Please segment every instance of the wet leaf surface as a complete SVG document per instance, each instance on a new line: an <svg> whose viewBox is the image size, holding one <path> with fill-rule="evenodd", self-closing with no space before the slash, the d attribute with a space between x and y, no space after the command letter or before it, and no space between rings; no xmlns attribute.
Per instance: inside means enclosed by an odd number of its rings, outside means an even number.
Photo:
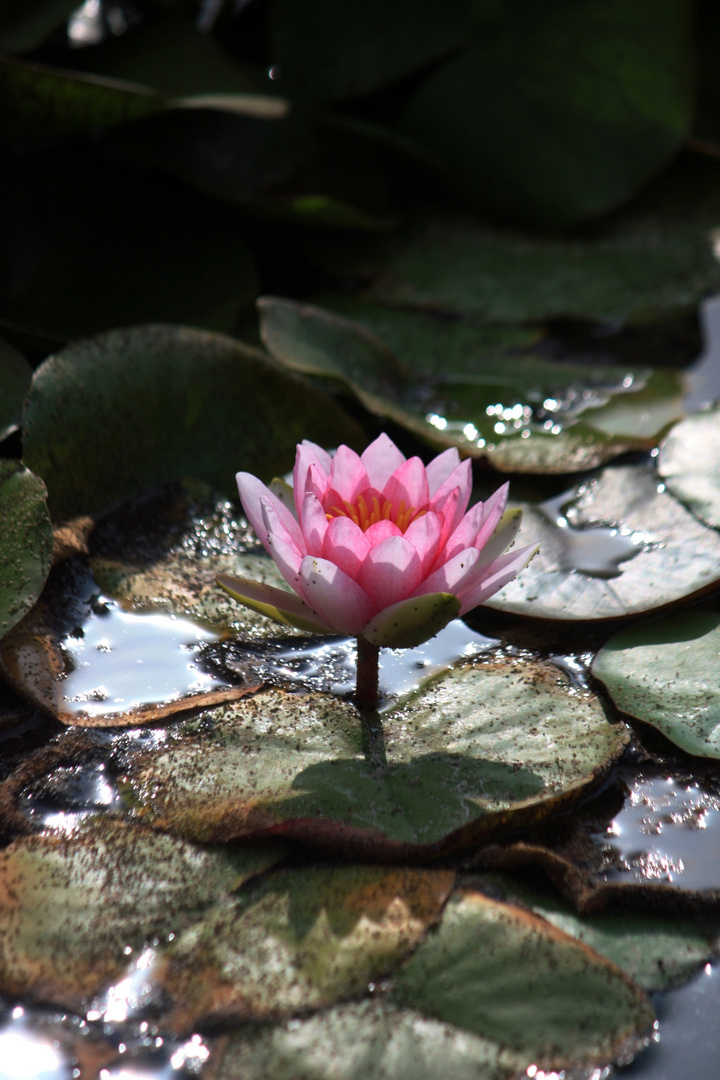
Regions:
<svg viewBox="0 0 720 1080"><path fill-rule="evenodd" d="M528 473L569 472L596 466L628 450L651 448L665 427L682 414L681 385L676 372L651 372L648 368L550 361L528 352L540 332L526 327L483 327L418 312L397 311L331 296L326 301L341 313L269 297L259 299L262 338L272 355L292 370L339 380L373 413L387 417L434 445L458 447L465 455L486 459L497 469Z"/></svg>
<svg viewBox="0 0 720 1080"><path fill-rule="evenodd" d="M369 982L387 973L420 942L431 924L436 921L455 880L453 871L410 870L363 867L334 867L288 871L272 876L240 894L238 901L216 906L201 922L181 936L169 947L159 982L177 1003L168 1021L175 1030L189 1031L201 1022L276 1018L318 1007L365 992Z"/></svg>
<svg viewBox="0 0 720 1080"><path fill-rule="evenodd" d="M261 352L226 336L187 328L156 326L118 330L71 346L45 361L35 373L24 416L25 459L48 484L50 509L55 519L106 510L145 489L188 475L206 480L223 491L234 491L233 475L240 467L269 479L290 465L296 443L306 436L329 446L341 441L362 442L359 431L348 415L320 391L288 373L279 372Z"/></svg>
<svg viewBox="0 0 720 1080"><path fill-rule="evenodd" d="M49 572L53 546L53 534L47 507L45 486L39 478L16 461L0 461L0 636L4 635L22 619L39 597Z"/></svg>
<svg viewBox="0 0 720 1080"><path fill-rule="evenodd" d="M0 338L0 442L19 426L24 398L29 388L32 370L22 354L5 341Z"/></svg>
<svg viewBox="0 0 720 1080"><path fill-rule="evenodd" d="M0 983L4 995L24 995L35 1000L48 1000L84 1011L88 998L99 995L135 962L146 945L152 949L198 917L209 904L240 885L242 881L278 861L277 848L204 852L185 842L144 829L109 822L97 823L69 835L51 834L18 840L0 853L0 892L4 898L1 906Z"/></svg>
<svg viewBox="0 0 720 1080"><path fill-rule="evenodd" d="M489 899L476 891L457 892L445 910L440 928L417 950L393 983L392 999L498 1043L503 1048L529 1056L535 1064L553 1068L567 1067L574 1062L606 1061L617 1056L630 1045L638 1049L652 1029L654 1014L644 994L616 967L535 915Z"/></svg>
<svg viewBox="0 0 720 1080"><path fill-rule="evenodd" d="M597 655L593 664L593 674L605 684L614 702L623 712L652 725L688 753L715 759L720 758L720 720L718 716L720 689L714 676L720 657L720 615L701 612L683 612L666 619L620 632L612 637Z"/></svg>
<svg viewBox="0 0 720 1080"><path fill-rule="evenodd" d="M715 408L692 415L673 427L661 444L658 462L658 470L668 489L706 524L715 528L720 528L720 485L718 478L720 467L720 409Z"/></svg>
<svg viewBox="0 0 720 1080"><path fill-rule="evenodd" d="M624 730L608 723L596 698L569 685L565 674L552 665L529 661L461 667L435 679L404 703L382 715L382 726L364 724L354 707L330 696L268 690L180 725L168 745L131 758L126 766L125 798L144 822L199 840L223 840L271 829L274 834L291 835L325 847L408 857L444 852L540 818L599 780L625 746Z"/></svg>
<svg viewBox="0 0 720 1080"><path fill-rule="evenodd" d="M523 504L523 521L516 544L540 543L540 551L520 577L492 597L486 606L537 618L574 621L618 619L664 609L716 589L720 578L720 543L717 533L703 525L662 487L652 466L635 465L609 468L557 498L538 504Z"/></svg>

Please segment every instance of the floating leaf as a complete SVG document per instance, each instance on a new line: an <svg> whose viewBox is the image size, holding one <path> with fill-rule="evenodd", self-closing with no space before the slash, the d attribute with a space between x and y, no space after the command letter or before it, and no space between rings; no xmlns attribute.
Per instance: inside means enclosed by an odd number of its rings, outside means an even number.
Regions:
<svg viewBox="0 0 720 1080"><path fill-rule="evenodd" d="M565 675L551 664L527 661L464 666L433 680L405 703L382 715L382 731L367 732L355 707L331 696L265 691L230 706L202 714L203 722L181 725L176 741L128 760L126 797L146 823L204 841L226 840L268 829L344 850L388 853L403 857L447 851L537 819L595 783L621 753L627 739L623 728L608 723L596 697L571 687ZM363 747L369 737L376 747L365 759Z"/></svg>
<svg viewBox="0 0 720 1080"><path fill-rule="evenodd" d="M45 487L41 480L17 461L0 461L0 637L18 623L38 599L50 569L53 544L53 534L47 508Z"/></svg>
<svg viewBox="0 0 720 1080"><path fill-rule="evenodd" d="M460 447L464 454L487 459L495 468L520 472L566 472L596 466L623 452L653 446L662 430L682 413L680 383L676 373L548 361L519 350L537 340L538 331L526 328L481 328L416 312L395 312L356 301L329 301L354 316L353 322L326 310L266 296L258 301L263 341L274 357L293 370L336 379L352 391L370 411L389 418L435 445Z"/></svg>
<svg viewBox="0 0 720 1080"><path fill-rule="evenodd" d="M716 408L694 414L673 427L661 445L658 463L658 470L668 489L687 506L706 524L714 528L720 528L720 484L717 479L720 466L720 409Z"/></svg>
<svg viewBox="0 0 720 1080"><path fill-rule="evenodd" d="M565 1068L575 1063L604 1062L642 1047L653 1026L653 1011L644 994L614 965L534 915L491 900L481 894L469 891L455 895L445 910L440 928L417 950L393 984L392 999L484 1037L517 1054L526 1054L542 1068Z"/></svg>
<svg viewBox="0 0 720 1080"><path fill-rule="evenodd" d="M19 425L23 402L30 385L32 370L23 356L8 343L0 339L0 442Z"/></svg>
<svg viewBox="0 0 720 1080"><path fill-rule="evenodd" d="M44 362L34 376L24 416L25 460L47 481L51 512L56 519L106 510L145 488L185 476L202 478L224 491L233 491L235 470L242 468L267 478L288 468L297 442L307 437L327 446L345 441L359 445L363 440L359 429L341 408L308 383L275 368L261 352L226 336L174 326L148 326L115 331L71 346Z"/></svg>
<svg viewBox="0 0 720 1080"><path fill-rule="evenodd" d="M431 924L436 921L454 882L454 871L356 867L290 869L252 887L245 899L219 906L177 940L168 951L160 983L175 1002L169 1021L174 1030L189 1031L202 1022L275 1018L318 1007L365 992L368 982L385 974L418 944Z"/></svg>
<svg viewBox="0 0 720 1080"><path fill-rule="evenodd" d="M716 589L720 578L720 536L700 523L659 485L654 469L644 466L612 467L547 503L525 505L517 545L540 543L540 552L519 577L489 600L487 606L532 617L573 621L615 619L659 610Z"/></svg>
<svg viewBox="0 0 720 1080"><path fill-rule="evenodd" d="M627 6L623 0L579 5L570 0L527 10L508 5L491 12L480 4L476 43L435 68L413 95L400 121L400 128L444 161L454 188L489 214L551 228L565 228L620 204L641 190L675 155L692 124L694 104L694 54L690 13L683 0L666 3L659 18L642 5Z"/></svg>
<svg viewBox="0 0 720 1080"><path fill-rule="evenodd" d="M178 933L201 914L210 903L279 860L279 848L202 851L185 842L147 830L109 822L95 823L69 836L49 834L18 840L0 853L0 984L3 994L53 1002L85 1012L88 997L98 994L112 981L120 977L147 943Z"/></svg>
<svg viewBox="0 0 720 1080"><path fill-rule="evenodd" d="M595 658L592 673L607 686L613 700L619 709L657 728L674 743L689 753L710 758L720 758L720 690L716 677L720 647L720 616L711 613L683 612L670 618L620 632L612 637Z"/></svg>
<svg viewBox="0 0 720 1080"><path fill-rule="evenodd" d="M499 887L505 901L525 905L565 933L585 944L608 959L624 971L648 993L666 990L688 978L715 953L717 945L717 929L694 921L630 914L610 914L580 915L568 904L553 893L508 877L491 876L480 881L494 895Z"/></svg>

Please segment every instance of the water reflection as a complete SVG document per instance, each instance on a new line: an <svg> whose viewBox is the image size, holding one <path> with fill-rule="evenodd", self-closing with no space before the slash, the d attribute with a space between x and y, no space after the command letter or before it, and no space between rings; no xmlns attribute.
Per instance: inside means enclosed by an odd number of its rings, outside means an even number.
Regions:
<svg viewBox="0 0 720 1080"><path fill-rule="evenodd" d="M70 1067L59 1051L56 1044L37 1037L32 1031L22 1026L23 1009L19 1008L13 1011L13 1023L0 1031L0 1080L65 1080L72 1075Z"/></svg>
<svg viewBox="0 0 720 1080"><path fill-rule="evenodd" d="M621 564L654 547L657 543L652 535L644 531L633 530L619 525L587 525L575 528L562 510L569 501L580 497L580 492L572 490L539 504L538 509L557 530L561 545L558 561L559 568L565 571L582 573L590 577L609 579L619 576L622 572Z"/></svg>

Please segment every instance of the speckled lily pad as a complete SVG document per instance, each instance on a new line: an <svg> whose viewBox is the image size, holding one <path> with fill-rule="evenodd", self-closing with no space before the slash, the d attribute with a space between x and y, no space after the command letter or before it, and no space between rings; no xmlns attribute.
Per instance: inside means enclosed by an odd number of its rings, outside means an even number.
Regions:
<svg viewBox="0 0 720 1080"><path fill-rule="evenodd" d="M658 470L668 489L687 506L706 524L715 528L720 528L720 408L715 408L692 415L674 426L661 445L658 463Z"/></svg>
<svg viewBox="0 0 720 1080"><path fill-rule="evenodd" d="M53 546L53 535L46 502L46 488L40 479L16 461L0 461L0 637L18 623L37 601L49 572Z"/></svg>

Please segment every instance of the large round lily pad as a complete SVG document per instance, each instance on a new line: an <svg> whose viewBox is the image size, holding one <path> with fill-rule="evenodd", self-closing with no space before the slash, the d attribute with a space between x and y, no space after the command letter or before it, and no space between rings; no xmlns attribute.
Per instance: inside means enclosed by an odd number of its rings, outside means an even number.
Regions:
<svg viewBox="0 0 720 1080"><path fill-rule="evenodd" d="M358 428L336 403L298 377L279 371L261 352L224 335L173 326L147 326L113 331L70 346L44 362L34 376L23 419L26 461L47 482L51 512L55 519L106 510L145 488L187 476L205 479L223 491L234 491L233 475L240 467L269 479L291 465L296 443L307 437L325 445L363 441Z"/></svg>
<svg viewBox="0 0 720 1080"><path fill-rule="evenodd" d="M657 728L674 743L689 753L716 759L720 758L720 688L717 677L720 660L720 616L714 613L684 612L670 618L620 632L612 637L595 658L592 673L606 685L615 704L623 711Z"/></svg>
<svg viewBox="0 0 720 1080"><path fill-rule="evenodd" d="M96 995L127 969L145 944L178 933L215 900L279 859L278 848L202 852L186 842L145 829L107 822L96 822L69 836L47 834L16 841L0 854L0 987L4 995L51 1001L84 1011L88 997Z"/></svg>
<svg viewBox="0 0 720 1080"><path fill-rule="evenodd" d="M539 333L527 327L482 327L421 312L399 312L356 301L330 297L328 302L351 319L324 309L266 296L259 301L262 338L272 355L290 369L339 381L374 414L388 417L434 445L458 447L465 455L486 459L497 469L519 472L567 472L594 467L627 450L651 447L668 424L682 415L680 382L675 372L652 372L645 368L553 362L527 352Z"/></svg>
<svg viewBox="0 0 720 1080"><path fill-rule="evenodd" d="M531 1054L534 1064L560 1069L574 1063L605 1062L630 1046L637 1051L653 1027L653 1011L643 992L614 965L538 917L468 890L455 895L445 910L440 928L418 949L393 984L392 999L492 1040L516 1053Z"/></svg>
<svg viewBox="0 0 720 1080"><path fill-rule="evenodd" d="M181 724L169 745L129 757L125 771L124 796L143 822L199 840L224 840L270 830L273 834L297 836L329 848L418 857L444 852L538 819L599 781L627 743L625 730L608 722L595 695L571 687L561 670L546 662L500 662L456 668L433 680L402 705L383 714L381 726L368 726L353 706L330 696L266 691Z"/></svg>
<svg viewBox="0 0 720 1080"><path fill-rule="evenodd" d="M700 520L715 528L720 528L720 408L715 408L692 415L673 427L660 447L658 470L669 490L695 513Z"/></svg>
<svg viewBox="0 0 720 1080"><path fill-rule="evenodd" d="M203 1022L232 1019L270 1019L316 1008L365 992L369 981L382 977L420 943L430 925L437 920L454 882L454 872L366 867L334 867L281 872L259 883L245 898L217 906L200 923L179 937L168 950L160 983L175 1002L169 1021L174 1029L186 1031Z"/></svg>
<svg viewBox="0 0 720 1080"><path fill-rule="evenodd" d="M50 569L53 544L53 535L46 502L46 489L41 480L17 461L0 461L0 637L20 621L38 599Z"/></svg>
<svg viewBox="0 0 720 1080"><path fill-rule="evenodd" d="M540 551L523 573L489 600L488 607L538 618L572 621L618 619L663 609L715 589L720 581L720 535L704 526L660 485L654 469L643 465L610 468L559 497L541 504L523 504L523 518L517 544L540 543Z"/></svg>

